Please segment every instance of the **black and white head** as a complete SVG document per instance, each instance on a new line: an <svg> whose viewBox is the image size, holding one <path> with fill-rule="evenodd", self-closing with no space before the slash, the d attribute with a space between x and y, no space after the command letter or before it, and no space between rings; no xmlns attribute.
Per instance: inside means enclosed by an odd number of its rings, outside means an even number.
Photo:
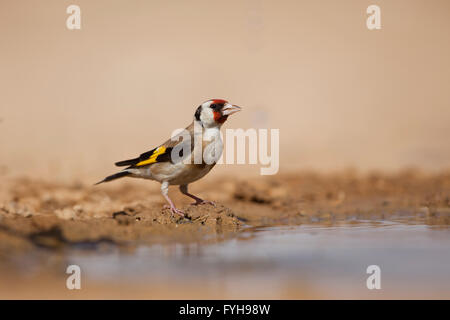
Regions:
<svg viewBox="0 0 450 320"><path fill-rule="evenodd" d="M227 120L228 116L241 110L241 108L235 105L231 104L225 100L219 99L211 99L201 104L197 109L194 116L194 120L201 122L202 126L206 128L215 127L219 127Z"/></svg>

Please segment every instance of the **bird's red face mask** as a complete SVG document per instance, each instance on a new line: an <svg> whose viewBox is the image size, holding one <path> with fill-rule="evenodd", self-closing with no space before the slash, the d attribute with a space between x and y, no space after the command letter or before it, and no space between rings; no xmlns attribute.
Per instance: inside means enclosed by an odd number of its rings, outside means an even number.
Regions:
<svg viewBox="0 0 450 320"><path fill-rule="evenodd" d="M222 115L220 111L213 111L214 117L215 122L222 124L227 120L228 116L224 115Z"/></svg>
<svg viewBox="0 0 450 320"><path fill-rule="evenodd" d="M226 100L215 99L211 105L212 110L213 108L214 121L218 123L222 124L227 120L228 116L241 110L241 108L237 106L229 104Z"/></svg>

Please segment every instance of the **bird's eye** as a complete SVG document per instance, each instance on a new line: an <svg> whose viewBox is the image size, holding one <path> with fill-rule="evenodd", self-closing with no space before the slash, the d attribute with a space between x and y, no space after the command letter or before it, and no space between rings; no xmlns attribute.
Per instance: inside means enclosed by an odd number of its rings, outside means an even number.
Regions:
<svg viewBox="0 0 450 320"><path fill-rule="evenodd" d="M212 104L209 106L213 109L216 109L217 108L217 104Z"/></svg>

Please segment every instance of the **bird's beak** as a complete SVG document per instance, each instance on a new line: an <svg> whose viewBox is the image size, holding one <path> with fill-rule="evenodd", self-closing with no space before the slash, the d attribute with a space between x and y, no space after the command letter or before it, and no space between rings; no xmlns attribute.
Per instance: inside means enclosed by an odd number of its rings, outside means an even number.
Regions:
<svg viewBox="0 0 450 320"><path fill-rule="evenodd" d="M242 108L238 106L229 104L226 104L222 109L222 115L227 116L233 114L242 110Z"/></svg>

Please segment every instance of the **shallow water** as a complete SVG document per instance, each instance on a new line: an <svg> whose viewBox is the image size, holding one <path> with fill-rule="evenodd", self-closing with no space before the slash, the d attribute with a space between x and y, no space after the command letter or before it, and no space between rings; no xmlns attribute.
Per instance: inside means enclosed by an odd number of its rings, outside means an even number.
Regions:
<svg viewBox="0 0 450 320"><path fill-rule="evenodd" d="M385 221L358 221L337 226L305 225L291 227L272 227L256 229L248 228L235 239L208 245L188 244L156 245L149 247L139 247L131 252L110 248L101 253L96 252L88 253L83 250L70 250L66 256L66 263L80 265L86 283L116 284L120 288L132 290L136 287L145 287L149 292L156 290L150 297L198 298L450 298L450 228ZM381 271L381 289L369 290L365 283L369 276L366 272L368 265L378 265Z"/></svg>

